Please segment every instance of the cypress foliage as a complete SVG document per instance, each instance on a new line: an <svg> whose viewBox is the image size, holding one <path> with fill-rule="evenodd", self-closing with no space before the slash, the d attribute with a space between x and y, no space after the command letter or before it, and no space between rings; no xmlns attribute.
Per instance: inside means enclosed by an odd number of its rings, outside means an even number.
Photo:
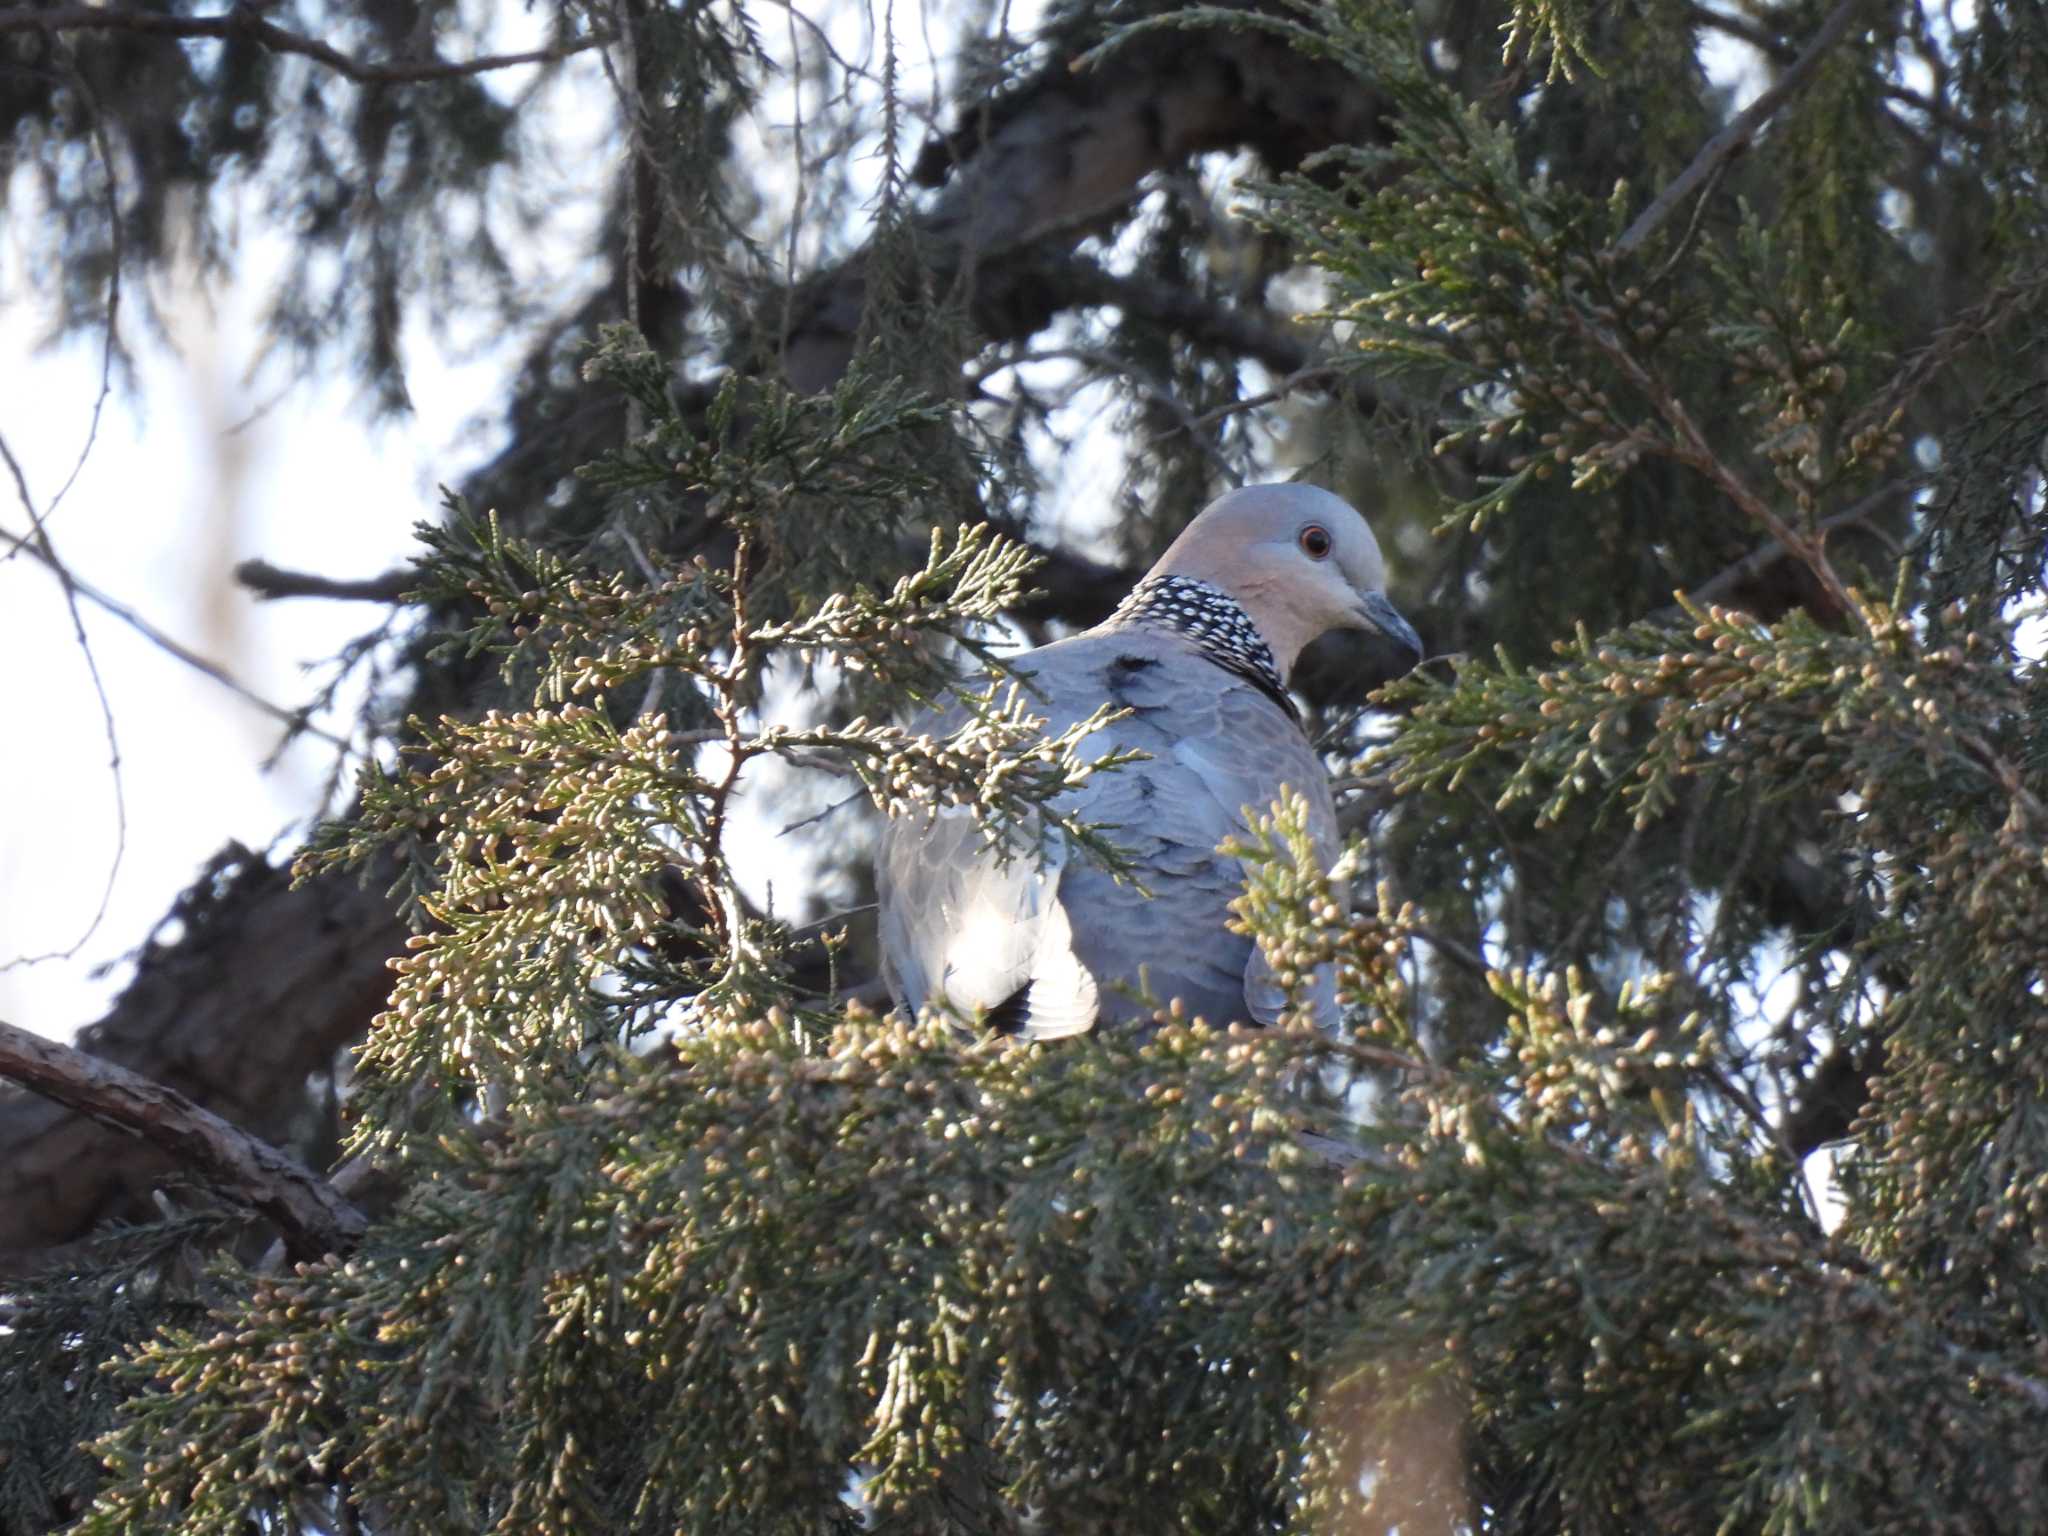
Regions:
<svg viewBox="0 0 2048 1536"><path fill-rule="evenodd" d="M213 1208L112 1237L79 1267L12 1290L0 1337L0 1529L93 1533L790 1531L2029 1532L2048 1503L2048 775L2041 664L2048 37L2036 6L1985 2L1970 20L1908 4L1710 14L1679 3L1435 8L1350 0L1334 5L1060 13L1046 35L1105 66L1165 35L1279 38L1385 101L1388 134L1237 185L1228 241L1153 240L1141 259L1298 297L1327 340L1323 404L1278 403L1214 341L1183 343L1130 416L1172 422L1132 447L1167 526L1227 468L1303 455L1376 518L1439 656L1359 707L1308 678L1353 835L1348 913L1284 803L1253 826L1239 916L1285 976L1338 965L1348 1030L1220 1030L1167 1013L1151 1033L1023 1049L946 1020L878 1016L861 921L755 902L733 797L772 768L822 769L881 812L966 805L1016 858L1053 828L1114 865L1117 829L1063 822L1050 801L1106 760L1083 729L1038 738L1026 690L958 681L1031 602L1032 553L974 514L1024 498L1052 415L948 397L937 342L976 323L927 250L893 158L854 365L835 389L804 396L747 365L692 393L713 342L607 330L577 389L628 403L628 431L540 516L467 507L423 532L424 665L494 669L496 709L423 708L300 867L398 877L418 929L348 1096L348 1153L398 1171L400 1188L354 1251L288 1267ZM1702 35L1750 37L1786 74L1745 152L1702 150L1735 114L1699 73ZM1163 349L1128 317L1067 339L1089 369ZM971 699L969 728L939 741L899 724L911 702ZM729 131L726 104L660 118L677 143ZM741 107L745 29L709 58Z"/></svg>

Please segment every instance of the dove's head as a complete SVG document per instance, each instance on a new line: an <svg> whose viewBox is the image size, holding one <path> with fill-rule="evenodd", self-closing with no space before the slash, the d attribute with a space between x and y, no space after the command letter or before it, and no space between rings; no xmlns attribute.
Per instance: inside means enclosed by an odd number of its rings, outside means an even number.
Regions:
<svg viewBox="0 0 2048 1536"><path fill-rule="evenodd" d="M1183 576L1205 581L1230 595L1250 617L1273 652L1282 677L1289 674L1303 647L1333 629L1363 629L1387 636L1419 660L1423 650L1418 635L1385 596L1385 563L1365 518L1339 497L1315 486L1295 483L1247 486L1227 493L1210 504L1167 550L1150 574Z"/></svg>

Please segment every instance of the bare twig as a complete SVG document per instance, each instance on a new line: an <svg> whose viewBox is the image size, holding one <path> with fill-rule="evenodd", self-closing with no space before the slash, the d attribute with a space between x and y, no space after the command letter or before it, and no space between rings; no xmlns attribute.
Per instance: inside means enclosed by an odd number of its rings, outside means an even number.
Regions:
<svg viewBox="0 0 2048 1536"><path fill-rule="evenodd" d="M258 558L240 562L234 569L235 579L265 601L297 597L309 597L387 603L398 603L416 578L410 569L395 569L373 578L346 580L278 568Z"/></svg>
<svg viewBox="0 0 2048 1536"><path fill-rule="evenodd" d="M833 912L810 923L790 928L788 936L792 942L808 942L822 936L829 930L841 927L860 917L878 911L879 902L869 902Z"/></svg>
<svg viewBox="0 0 2048 1536"><path fill-rule="evenodd" d="M1444 957L1483 980L1493 974L1494 969L1478 950L1434 928L1411 925L1409 931Z"/></svg>
<svg viewBox="0 0 2048 1536"><path fill-rule="evenodd" d="M69 593L86 598L184 664L206 676L261 711L292 727L346 750L348 742L309 722L304 711L290 711L255 693L222 668L176 641L120 602L72 575L54 556L34 542L0 526L0 541L26 552L57 574Z"/></svg>
<svg viewBox="0 0 2048 1536"><path fill-rule="evenodd" d="M2027 784L2018 767L1988 744L1982 735L1972 729L1958 729L1953 734L1964 755L1995 779L2006 792L2014 809L2038 829L2048 826L2048 810Z"/></svg>
<svg viewBox="0 0 2048 1536"><path fill-rule="evenodd" d="M1770 538L1687 593L1686 599L1692 606L1703 607L1720 602L1793 552L1776 538ZM1815 533L1821 538L1841 528L1862 523L1899 496L1909 494L1920 482L1916 479L1902 479L1883 486L1844 509L1819 521ZM1659 622L1675 622L1683 613L1683 607L1674 603L1652 615Z"/></svg>
<svg viewBox="0 0 2048 1536"><path fill-rule="evenodd" d="M1804 50L1777 81L1708 141L1686 168L1668 184L1610 248L1616 256L1626 256L1646 241L1720 164L1746 149L1764 123L1810 80L1824 55L1846 32L1862 0L1840 0Z"/></svg>
<svg viewBox="0 0 2048 1536"><path fill-rule="evenodd" d="M1052 263L1050 272L1078 302L1112 305L1180 331L1191 339L1251 356L1277 375L1293 375L1323 361L1304 338L1240 309L1213 302L1182 287L1155 280L1112 273L1091 260L1077 257Z"/></svg>
<svg viewBox="0 0 2048 1536"><path fill-rule="evenodd" d="M2012 1370L1993 1361L1967 1354L1959 1347L1951 1345L1947 1348L1952 1358L1982 1377L2026 1398L2037 1411L2048 1411L2048 1382Z"/></svg>
<svg viewBox="0 0 2048 1536"><path fill-rule="evenodd" d="M84 625L78 598L92 595L59 558L46 528L46 514L38 514L23 469L4 439L0 437L0 458L11 473L18 496L31 522L31 538L22 540L0 528L0 535L12 541L13 549L24 549L54 573L60 583L78 647L86 665L102 719L114 796L116 844L98 905L89 925L67 949L17 956L0 966L0 971L53 959L69 959L88 943L105 918L125 854L127 826L125 792L118 737L110 700Z"/></svg>
<svg viewBox="0 0 2048 1536"><path fill-rule="evenodd" d="M608 34L595 33L549 48L456 61L435 59L416 62L359 60L317 39L294 33L263 19L252 6L238 5L217 16L177 16L128 10L112 6L82 5L49 9L0 8L0 34L31 31L52 35L80 31L118 31L175 38L247 39L273 52L303 56L357 83L367 85L407 84L470 76L523 65L553 63L609 42Z"/></svg>
<svg viewBox="0 0 2048 1536"><path fill-rule="evenodd" d="M623 519L615 519L608 530L626 550L650 588L659 588L662 579L648 555ZM648 673L644 690L635 718L644 719L655 713L667 680L668 668L656 667ZM629 415L629 435L636 435L642 429Z"/></svg>
<svg viewBox="0 0 2048 1536"><path fill-rule="evenodd" d="M1648 287L1660 288L1688 257L1704 224L1706 212L1712 203L1718 187L1733 161L1725 158L1715 165L1695 203L1687 228L1677 244L1650 280Z"/></svg>
<svg viewBox="0 0 2048 1536"><path fill-rule="evenodd" d="M664 745L673 750L685 750L709 743L726 741L726 734L723 730L712 728L669 731L663 739Z"/></svg>
<svg viewBox="0 0 2048 1536"><path fill-rule="evenodd" d="M641 262L644 221L652 215L644 193L643 173L653 162L646 135L646 105L642 95L638 39L631 23L614 15L620 64L615 65L610 46L599 53L601 67L615 94L630 143L633 171L625 186L625 251L621 280L627 323L634 333L644 335L641 306L643 274ZM636 441L644 429L644 409L638 399L629 397L625 404L625 435L628 442Z"/></svg>
<svg viewBox="0 0 2048 1536"><path fill-rule="evenodd" d="M827 805L819 811L785 825L776 836L786 837L800 830L821 822L839 811L868 798L864 790Z"/></svg>
<svg viewBox="0 0 2048 1536"><path fill-rule="evenodd" d="M1170 431L1185 432L1217 471L1223 482L1234 487L1241 479L1241 471L1230 463L1208 436L1190 407L1176 394L1168 382L1124 359L1099 349L1082 346L1061 346L1013 353L992 364L972 381L978 385L997 372L1042 362L1069 361L1089 366L1108 379L1120 378L1173 417L1176 425Z"/></svg>
<svg viewBox="0 0 2048 1536"><path fill-rule="evenodd" d="M1425 1079L1441 1080L1449 1075L1445 1070L1430 1062L1400 1051L1343 1038L1329 1037L1316 1042L1318 1050L1343 1057L1357 1065L1371 1069L1400 1071Z"/></svg>
<svg viewBox="0 0 2048 1536"><path fill-rule="evenodd" d="M110 241L108 287L99 383L84 442L68 476L56 490L42 516L53 517L83 471L95 445L106 403L111 393L113 365L118 345L118 323L124 250L124 232L115 159L106 132L103 112L92 87L73 59L66 57L66 72L73 88L78 92L90 115L90 135L105 178L105 199Z"/></svg>
<svg viewBox="0 0 2048 1536"><path fill-rule="evenodd" d="M351 1248L366 1230L366 1220L357 1209L295 1159L215 1115L174 1090L106 1060L41 1038L0 1020L0 1075L101 1123L138 1135L202 1174L224 1192L277 1223L294 1258L315 1259Z"/></svg>
<svg viewBox="0 0 2048 1536"><path fill-rule="evenodd" d="M1885 427L1915 399L1922 389L1971 346L2007 336L2013 316L2048 295L2048 266L2025 270L1994 287L1984 300L1960 312L1942 326L1902 367L1881 392L1840 430L1842 440L1851 442L1868 430Z"/></svg>
<svg viewBox="0 0 2048 1536"><path fill-rule="evenodd" d="M1790 63L1799 56L1796 47L1765 27L1759 26L1741 15L1714 10L1704 5L1694 5L1690 16L1695 25L1719 31L1742 41L1779 63ZM1924 114L1930 121L1952 132L1979 139L1988 136L1985 129L1945 107L1939 99L1894 82L1881 84L1882 96Z"/></svg>
<svg viewBox="0 0 2048 1536"><path fill-rule="evenodd" d="M1757 1133L1767 1140L1796 1168L1803 1163L1804 1158L1793 1146L1782 1122L1773 1120L1752 1088L1734 1073L1710 1066L1703 1074L1746 1118ZM1792 1180L1800 1194L1802 1207L1816 1231L1826 1231L1818 1200L1809 1181L1803 1177Z"/></svg>
<svg viewBox="0 0 2048 1536"><path fill-rule="evenodd" d="M1383 1160L1356 1143L1343 1141L1333 1137L1309 1131L1296 1131L1293 1142L1304 1151L1335 1168L1347 1168L1366 1163L1380 1164Z"/></svg>
<svg viewBox="0 0 2048 1536"><path fill-rule="evenodd" d="M813 181L805 161L803 99L805 82L796 7L793 3L785 8L787 37L790 53L790 96L792 104L791 146L793 202L789 220L784 255L783 291L776 343L777 358L785 357L793 322L793 308L799 284L799 238L806 210L806 195ZM896 93L885 86L883 100L893 112Z"/></svg>
<svg viewBox="0 0 2048 1536"><path fill-rule="evenodd" d="M1263 394L1220 406L1182 422L1191 433L1231 414L1274 403L1302 388L1345 393L1362 413L1372 415L1384 402L1378 385L1364 373L1342 368L1301 330L1269 322L1257 314L1163 282L1114 273L1085 258L1073 257L1044 263L1042 272L1077 304L1112 306L1180 332L1194 342L1252 358L1281 381ZM996 363L987 372L995 372L1008 363Z"/></svg>
<svg viewBox="0 0 2048 1536"><path fill-rule="evenodd" d="M1285 400L1298 390L1307 389L1325 390L1342 379L1342 371L1333 364L1310 365L1288 375L1275 386L1265 391L1217 406L1194 417L1194 427L1204 427L1228 416L1256 409Z"/></svg>
<svg viewBox="0 0 2048 1536"><path fill-rule="evenodd" d="M1819 537L1796 530L1716 454L1680 398L1610 330L1572 306L1566 306L1565 319L1578 334L1603 354L1654 407L1672 433L1664 452L1706 476L1751 520L1809 569L1844 616L1861 612L1826 556Z"/></svg>

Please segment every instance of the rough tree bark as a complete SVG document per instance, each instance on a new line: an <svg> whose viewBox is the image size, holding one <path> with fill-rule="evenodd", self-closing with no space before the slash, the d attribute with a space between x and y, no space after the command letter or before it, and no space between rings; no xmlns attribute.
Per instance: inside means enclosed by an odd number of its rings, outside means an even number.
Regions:
<svg viewBox="0 0 2048 1536"><path fill-rule="evenodd" d="M1136 200L1145 177L1212 150L1254 148L1276 170L1334 143L1366 141L1380 133L1380 104L1342 72L1263 36L1210 29L1150 34L1079 74L1062 58L925 156L919 178L940 188L922 224L927 254L952 275L971 275L974 319L988 340L1028 337L1066 308L1130 299L1073 267L1072 247ZM386 960L400 949L404 928L380 889L328 878L292 891L286 873L232 848L178 904L188 932L176 944L151 950L108 1016L82 1033L79 1046L165 1084L256 1135L280 1142L304 1109L306 1080L363 1033L388 996ZM138 1213L169 1168L161 1153L24 1092L0 1089L0 1274L27 1269L107 1218ZM807 391L829 387L850 363L870 265L859 255L811 282L780 349L790 382ZM1180 317L1174 328L1193 332L1231 317Z"/></svg>
<svg viewBox="0 0 2048 1536"><path fill-rule="evenodd" d="M292 891L287 873L233 844L180 900L172 916L186 930L175 944L147 947L135 978L105 1017L80 1035L80 1048L168 1087L266 1141L283 1144L306 1111L306 1079L330 1066L335 1052L361 1035L389 992L385 959L400 950L405 930L381 888L329 879ZM150 1191L178 1167L158 1148L21 1089L0 1095L0 1274L29 1268L48 1250L78 1239L101 1220L147 1211Z"/></svg>
<svg viewBox="0 0 2048 1536"><path fill-rule="evenodd" d="M177 1091L107 1060L0 1022L0 1071L55 1103L64 1105L116 1130L139 1136L224 1186L283 1230L283 1249L293 1257L309 1260L350 1249L367 1227L362 1213L301 1163L196 1104Z"/></svg>

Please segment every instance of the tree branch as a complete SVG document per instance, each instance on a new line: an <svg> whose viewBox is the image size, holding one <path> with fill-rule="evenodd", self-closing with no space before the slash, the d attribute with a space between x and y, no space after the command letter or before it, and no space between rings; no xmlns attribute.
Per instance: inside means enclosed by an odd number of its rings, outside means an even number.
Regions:
<svg viewBox="0 0 2048 1536"><path fill-rule="evenodd" d="M225 1121L174 1090L106 1061L0 1022L0 1073L34 1092L103 1123L140 1136L202 1173L225 1193L260 1212L283 1228L288 1251L297 1259L314 1259L352 1247L367 1227L361 1213L296 1160Z"/></svg>
<svg viewBox="0 0 2048 1536"><path fill-rule="evenodd" d="M1869 1080L1882 1069L1886 1053L1881 1043L1872 1041L1855 1050L1830 1049L1804 1081L1797 1103L1789 1106L1776 1129L1779 1140L1795 1159L1802 1160L1821 1146L1846 1137L1869 1097Z"/></svg>
<svg viewBox="0 0 2048 1536"><path fill-rule="evenodd" d="M1745 150L1766 121L1809 81L1826 52L1845 34L1861 0L1840 0L1811 41L1779 80L1713 136L1680 175L1667 185L1610 248L1616 256L1628 255L1645 242L1722 162Z"/></svg>
<svg viewBox="0 0 2048 1536"><path fill-rule="evenodd" d="M1057 62L991 105L963 109L963 130L918 168L918 179L940 190L918 222L923 255L942 276L972 273L972 319L992 339L1032 335L1056 313L1077 303L1170 302L1158 291L1110 297L1115 280L1093 263L1055 256L1124 214L1147 176L1212 150L1250 148L1277 174L1337 142L1383 143L1391 139L1388 104L1333 63L1308 56L1284 40L1255 30L1151 35L1077 72ZM873 253L870 248L810 280L785 313L780 355L786 380L803 393L831 388L849 364L865 310ZM1231 323L1237 312L1197 303L1175 323L1193 338L1242 347L1279 375L1294 373L1313 359L1302 341L1266 326L1240 335ZM1223 8L1252 12L1248 0ZM1213 321L1224 333L1196 328Z"/></svg>
<svg viewBox="0 0 2048 1536"><path fill-rule="evenodd" d="M1906 410L1929 382L1950 368L1963 353L1974 346L2008 336L2014 318L2048 295L2048 267L2023 271L1993 287L1982 301L1952 315L1904 364L1880 392L1840 430L1839 437L1850 443L1863 433L1887 427Z"/></svg>
<svg viewBox="0 0 2048 1536"><path fill-rule="evenodd" d="M1190 425L1199 427L1225 415L1284 398L1297 389L1346 390L1361 413L1371 416L1383 403L1377 382L1358 370L1343 368L1296 329L1274 325L1255 313L1218 302L1186 289L1155 280L1112 273L1084 257L1069 257L1046 263L1044 275L1055 280L1076 304L1110 305L1187 336L1192 341L1254 359L1282 380L1277 388L1196 417Z"/></svg>
<svg viewBox="0 0 2048 1536"><path fill-rule="evenodd" d="M1077 256L1047 263L1047 272L1075 302L1114 306L1185 334L1189 339L1254 358L1273 373L1287 376L1299 373L1323 361L1300 335L1271 325L1252 314L1209 301L1187 289L1158 281L1112 273L1086 258Z"/></svg>
<svg viewBox="0 0 2048 1536"><path fill-rule="evenodd" d="M1860 611L1826 556L1818 533L1809 535L1793 527L1718 457L1685 405L1663 380L1642 363L1614 332L1568 305L1564 320L1584 339L1604 355L1653 406L1671 432L1669 455L1704 475L1746 515L1784 549L1799 559L1812 573L1836 608L1846 618Z"/></svg>
<svg viewBox="0 0 2048 1536"><path fill-rule="evenodd" d="M1690 17L1696 26L1718 31L1742 41L1780 64L1791 64L1798 56L1798 50L1774 32L1739 15L1715 11L1704 5L1693 5ZM1977 139L1986 138L1986 130L1944 106L1938 99L1891 81L1880 88L1884 97L1923 114L1932 122L1952 132Z"/></svg>
<svg viewBox="0 0 2048 1536"><path fill-rule="evenodd" d="M51 9L0 9L0 34L31 31L52 35L77 31L117 31L175 38L247 39L274 52L304 56L362 85L406 84L468 76L524 65L556 62L609 42L610 34L596 33L550 48L510 54L484 56L465 61L430 60L414 63L360 61L322 41L283 29L257 15L253 7L239 4L223 15L198 17L175 16L90 5Z"/></svg>
<svg viewBox="0 0 2048 1536"><path fill-rule="evenodd" d="M0 526L0 540L13 550L24 552L50 569L64 585L68 594L84 597L174 658L217 683L256 708L297 731L303 731L345 750L349 742L309 722L304 711L292 712L254 692L220 666L193 651L159 629L129 607L73 575L48 549L31 540Z"/></svg>
<svg viewBox="0 0 2048 1536"><path fill-rule="evenodd" d="M399 603L415 579L412 571L401 567L372 578L345 580L281 569L257 558L240 562L234 569L235 579L265 601L296 597L310 597L389 603Z"/></svg>
<svg viewBox="0 0 2048 1536"><path fill-rule="evenodd" d="M1776 538L1770 538L1687 593L1687 602L1696 607L1706 607L1721 602L1795 552ZM1822 539L1838 529L1863 523L1899 496L1908 494L1921 482L1913 478L1889 483L1842 510L1819 521L1814 532ZM1674 603L1651 615L1658 622L1675 622L1683 616L1683 607Z"/></svg>
<svg viewBox="0 0 2048 1536"><path fill-rule="evenodd" d="M108 692L82 618L78 598L88 594L59 557L47 528L48 513L36 509L23 469L4 438L0 436L0 458L9 470L32 529L28 540L1 533L13 542L5 559L24 549L53 572L62 587L67 613L98 704L107 748L115 815L115 849L95 914L85 929L69 948L35 956L23 955L0 966L2 971L16 964L74 956L97 931L110 906L115 883L126 852L128 830L125 788L118 735Z"/></svg>
<svg viewBox="0 0 2048 1536"><path fill-rule="evenodd" d="M136 958L135 974L107 1015L78 1037L77 1050L176 1090L249 1134L276 1145L302 1144L307 1080L331 1070L334 1053L358 1037L387 997L391 976L385 961L401 950L408 931L385 892L399 871L382 865L361 881L327 876L293 887L289 873L232 844L171 907L164 934L151 938ZM106 1219L144 1216L174 1160L160 1148L33 1094L0 1092L0 1278L38 1267Z"/></svg>

